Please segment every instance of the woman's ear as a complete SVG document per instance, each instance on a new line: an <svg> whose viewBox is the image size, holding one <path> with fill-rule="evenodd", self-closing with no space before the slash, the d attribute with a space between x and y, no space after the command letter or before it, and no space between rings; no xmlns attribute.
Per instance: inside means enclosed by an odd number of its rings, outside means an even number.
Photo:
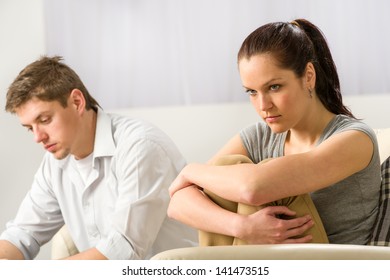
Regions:
<svg viewBox="0 0 390 280"><path fill-rule="evenodd" d="M75 106L74 107L78 112L82 114L85 110L85 105L86 103L85 98L82 92L78 89L73 89L71 92L68 100L71 106Z"/></svg>
<svg viewBox="0 0 390 280"><path fill-rule="evenodd" d="M311 62L308 62L306 67L305 78L305 83L306 87L310 89L314 89L315 88L316 80L316 74L314 66Z"/></svg>

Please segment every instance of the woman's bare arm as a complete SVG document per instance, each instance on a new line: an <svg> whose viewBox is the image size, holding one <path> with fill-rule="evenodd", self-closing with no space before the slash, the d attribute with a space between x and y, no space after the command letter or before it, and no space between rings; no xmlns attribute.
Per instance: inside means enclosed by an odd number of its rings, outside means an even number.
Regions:
<svg viewBox="0 0 390 280"><path fill-rule="evenodd" d="M369 136L362 132L350 130L333 136L309 152L281 157L263 164L244 164L225 166L213 166L201 164L191 164L185 167L170 187L170 194L190 185L197 185L209 190L226 199L253 205L260 205L286 197L293 196L318 190L333 184L365 168L371 160L373 152L373 144Z"/></svg>
<svg viewBox="0 0 390 280"><path fill-rule="evenodd" d="M285 220L276 217L281 214L291 216L296 213L283 206L269 206L260 210L253 214L247 216L228 211L215 204L196 187L192 186L183 189L175 193L172 198L168 210L168 216L200 230L222 234L239 238L246 241L250 244L296 243L305 243L311 241L312 237L309 235L304 235L304 232L311 228L314 224L310 216L299 217ZM295 236L303 236L298 238Z"/></svg>

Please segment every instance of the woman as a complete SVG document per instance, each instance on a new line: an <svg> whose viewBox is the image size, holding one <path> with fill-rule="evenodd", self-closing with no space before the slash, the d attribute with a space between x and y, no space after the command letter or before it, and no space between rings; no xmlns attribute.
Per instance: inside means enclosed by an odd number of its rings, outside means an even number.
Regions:
<svg viewBox="0 0 390 280"><path fill-rule="evenodd" d="M315 225L321 227L321 220L330 243L367 244L377 213L380 182L380 167L377 142L374 132L365 124L355 119L351 112L343 105L337 71L325 39L320 30L307 20L299 19L289 23L278 22L264 25L249 35L243 43L238 54L238 63L241 80L254 108L263 121L244 129L227 143L209 162L213 163L222 156L236 154L249 157L253 163L218 166L214 165L190 164L185 167L170 187L171 202L168 211L168 215L200 230L238 238L249 244L319 242L306 232ZM204 192L208 191L225 200L255 206L264 205L287 198L309 193L321 219L313 222L313 213L302 216L288 208L288 204L260 207L254 213L245 215L228 210L212 201ZM269 158L273 159L261 164L257 163Z"/></svg>

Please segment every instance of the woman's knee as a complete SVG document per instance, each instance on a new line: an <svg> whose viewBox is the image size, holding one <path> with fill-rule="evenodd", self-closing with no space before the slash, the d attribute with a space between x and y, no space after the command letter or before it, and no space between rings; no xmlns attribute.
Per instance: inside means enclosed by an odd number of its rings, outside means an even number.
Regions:
<svg viewBox="0 0 390 280"><path fill-rule="evenodd" d="M248 157L240 154L234 154L232 155L227 155L221 156L215 159L212 163L214 165L230 165L246 163L254 163Z"/></svg>

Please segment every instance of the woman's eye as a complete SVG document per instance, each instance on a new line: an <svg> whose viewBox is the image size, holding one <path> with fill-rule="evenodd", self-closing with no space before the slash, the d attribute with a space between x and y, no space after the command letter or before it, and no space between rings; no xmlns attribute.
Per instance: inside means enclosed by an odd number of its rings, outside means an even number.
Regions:
<svg viewBox="0 0 390 280"><path fill-rule="evenodd" d="M254 90L247 89L246 92L248 94L252 96L257 94L258 93Z"/></svg>
<svg viewBox="0 0 390 280"><path fill-rule="evenodd" d="M280 87L280 85L271 85L270 88L271 91L277 91Z"/></svg>

